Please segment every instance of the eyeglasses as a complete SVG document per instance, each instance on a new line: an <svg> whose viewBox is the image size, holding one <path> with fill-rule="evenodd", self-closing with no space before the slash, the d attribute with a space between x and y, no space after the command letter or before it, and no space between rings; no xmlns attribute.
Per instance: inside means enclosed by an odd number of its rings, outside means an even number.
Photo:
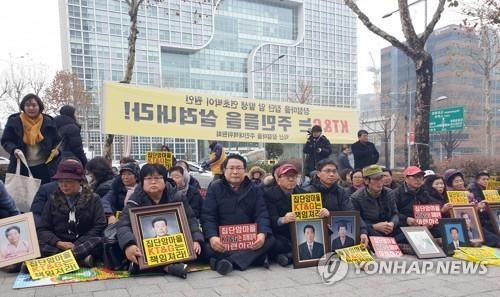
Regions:
<svg viewBox="0 0 500 297"><path fill-rule="evenodd" d="M330 169L328 170L321 170L321 172L323 172L327 174L336 174L337 172L337 170L335 169Z"/></svg>
<svg viewBox="0 0 500 297"><path fill-rule="evenodd" d="M148 177L144 177L144 181L147 182L153 182L151 181L159 182L159 181L164 179L163 176L146 176Z"/></svg>
<svg viewBox="0 0 500 297"><path fill-rule="evenodd" d="M237 172L242 171L246 168L243 167L229 167L224 169L228 171L233 171Z"/></svg>

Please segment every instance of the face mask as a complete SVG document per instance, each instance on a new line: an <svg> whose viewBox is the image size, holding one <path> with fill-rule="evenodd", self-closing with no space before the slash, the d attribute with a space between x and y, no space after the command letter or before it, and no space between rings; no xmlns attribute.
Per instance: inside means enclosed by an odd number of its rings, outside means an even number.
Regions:
<svg viewBox="0 0 500 297"><path fill-rule="evenodd" d="M87 182L90 184L93 180L91 175L87 174L88 175L85 175Z"/></svg>

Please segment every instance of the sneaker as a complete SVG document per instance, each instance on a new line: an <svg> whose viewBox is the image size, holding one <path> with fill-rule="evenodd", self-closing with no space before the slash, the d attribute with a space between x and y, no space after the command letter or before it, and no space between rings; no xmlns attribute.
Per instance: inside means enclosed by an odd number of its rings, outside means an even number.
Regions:
<svg viewBox="0 0 500 297"><path fill-rule="evenodd" d="M225 275L233 271L233 265L229 260L225 259L222 259L217 262L216 269L217 272L222 275Z"/></svg>
<svg viewBox="0 0 500 297"><path fill-rule="evenodd" d="M277 262L280 266L285 267L287 267L289 264L289 259L287 255L285 254L279 254L277 257Z"/></svg>
<svg viewBox="0 0 500 297"><path fill-rule="evenodd" d="M164 267L164 271L169 274L172 275L177 276L181 278L186 279L187 277L187 264L181 263L177 263L175 264L171 264Z"/></svg>

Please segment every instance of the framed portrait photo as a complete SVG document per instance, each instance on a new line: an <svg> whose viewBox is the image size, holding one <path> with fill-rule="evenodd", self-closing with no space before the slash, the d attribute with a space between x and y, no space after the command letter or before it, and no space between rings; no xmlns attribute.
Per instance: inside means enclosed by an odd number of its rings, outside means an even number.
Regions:
<svg viewBox="0 0 500 297"><path fill-rule="evenodd" d="M40 253L36 229L32 213L30 212L10 217L0 220L0 267L4 267L10 265L33 259L40 257Z"/></svg>
<svg viewBox="0 0 500 297"><path fill-rule="evenodd" d="M419 259L437 258L446 257L445 253L442 250L434 241L434 239L427 228L423 226L416 227L401 227L401 229Z"/></svg>
<svg viewBox="0 0 500 297"><path fill-rule="evenodd" d="M290 225L292 238L293 264L294 268L301 268L315 266L318 264L320 258L325 254L330 251L330 247L328 234L327 219L320 219L297 221Z"/></svg>
<svg viewBox="0 0 500 297"><path fill-rule="evenodd" d="M335 251L335 250L353 246L359 244L360 232L360 217L359 212L355 211L334 211L330 212L330 216L328 225L330 229L330 236L329 236L331 251Z"/></svg>
<svg viewBox="0 0 500 297"><path fill-rule="evenodd" d="M461 218L465 220L466 226L466 230L465 230L468 234L469 239L471 244L480 244L484 242L484 236L482 231L482 227L478 215L477 210L475 205L465 205L461 206L453 206L450 212L452 218Z"/></svg>
<svg viewBox="0 0 500 297"><path fill-rule="evenodd" d="M184 208L181 202L134 208L130 209L131 226L138 246L143 256L138 258L139 268L141 270L174 263L193 260L196 256L193 250L193 242Z"/></svg>
<svg viewBox="0 0 500 297"><path fill-rule="evenodd" d="M498 203L492 204L494 203L489 203L488 206L488 212L490 219L492 225L495 230L497 235L500 235L500 204Z"/></svg>
<svg viewBox="0 0 500 297"><path fill-rule="evenodd" d="M439 224L442 236L442 244L444 252L449 256L453 255L455 250L459 247L466 247L470 246L468 232L466 232L466 224L465 219L455 219L445 218L440 220Z"/></svg>

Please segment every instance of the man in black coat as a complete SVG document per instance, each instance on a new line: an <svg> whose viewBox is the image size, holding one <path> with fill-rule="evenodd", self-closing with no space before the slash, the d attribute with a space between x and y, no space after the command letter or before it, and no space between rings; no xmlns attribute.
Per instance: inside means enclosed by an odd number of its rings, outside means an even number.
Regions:
<svg viewBox="0 0 500 297"><path fill-rule="evenodd" d="M278 263L284 267L290 264L292 260L292 249L290 228L289 223L296 221L296 214L292 210L291 195L303 193L303 190L297 186L297 181L298 171L294 165L286 163L276 169L275 174L277 178L277 185L270 187L264 189L264 196L271 221L272 230L275 240L275 244L271 254L275 256Z"/></svg>
<svg viewBox="0 0 500 297"><path fill-rule="evenodd" d="M58 130L58 132L62 140L60 148L61 154L60 154L62 159L65 159L69 157L77 158L85 168L87 161L85 153L83 149L83 144L81 134L81 126L77 121L75 115L75 107L68 105L66 105L60 108L60 115L55 117L54 120Z"/></svg>
<svg viewBox="0 0 500 297"><path fill-rule="evenodd" d="M323 244L315 241L315 230L314 226L308 224L308 225L304 226L304 231L305 242L298 245L299 251L299 257L300 261L317 259L321 258L324 254L324 249Z"/></svg>
<svg viewBox="0 0 500 297"><path fill-rule="evenodd" d="M262 263L268 268L267 253L272 247L274 243L268 212L261 189L253 184L245 175L246 167L246 161L241 155L229 155L222 165L223 175L221 179L212 182L207 192L202 208L201 219L202 227L206 240L210 242L207 246L207 255L210 260L211 267L222 275L232 272L234 266L241 270L245 270L252 264ZM219 234L219 227L225 225L246 224L257 223L257 238L249 250L232 252L226 251Z"/></svg>
<svg viewBox="0 0 500 297"><path fill-rule="evenodd" d="M382 236L395 237L396 241L404 242L404 236L398 228L399 220L399 215L395 201L388 194L389 189L383 187L383 175L381 167L377 165L371 165L363 169L363 175L366 187L357 191L351 195L351 199L354 209L360 212L361 220L361 233L367 234L371 236Z"/></svg>
<svg viewBox="0 0 500 297"><path fill-rule="evenodd" d="M329 157L332 152L331 144L327 138L322 134L322 128L318 125L316 125L311 128L311 133L303 149L303 153L307 155L305 163L305 173L308 177L312 171L316 168L318 162Z"/></svg>
<svg viewBox="0 0 500 297"><path fill-rule="evenodd" d="M358 136L358 141L352 144L351 148L354 158L354 168L358 169L362 169L370 165L378 163L379 158L379 154L373 143L368 141L368 132L365 130L359 130L357 134Z"/></svg>

